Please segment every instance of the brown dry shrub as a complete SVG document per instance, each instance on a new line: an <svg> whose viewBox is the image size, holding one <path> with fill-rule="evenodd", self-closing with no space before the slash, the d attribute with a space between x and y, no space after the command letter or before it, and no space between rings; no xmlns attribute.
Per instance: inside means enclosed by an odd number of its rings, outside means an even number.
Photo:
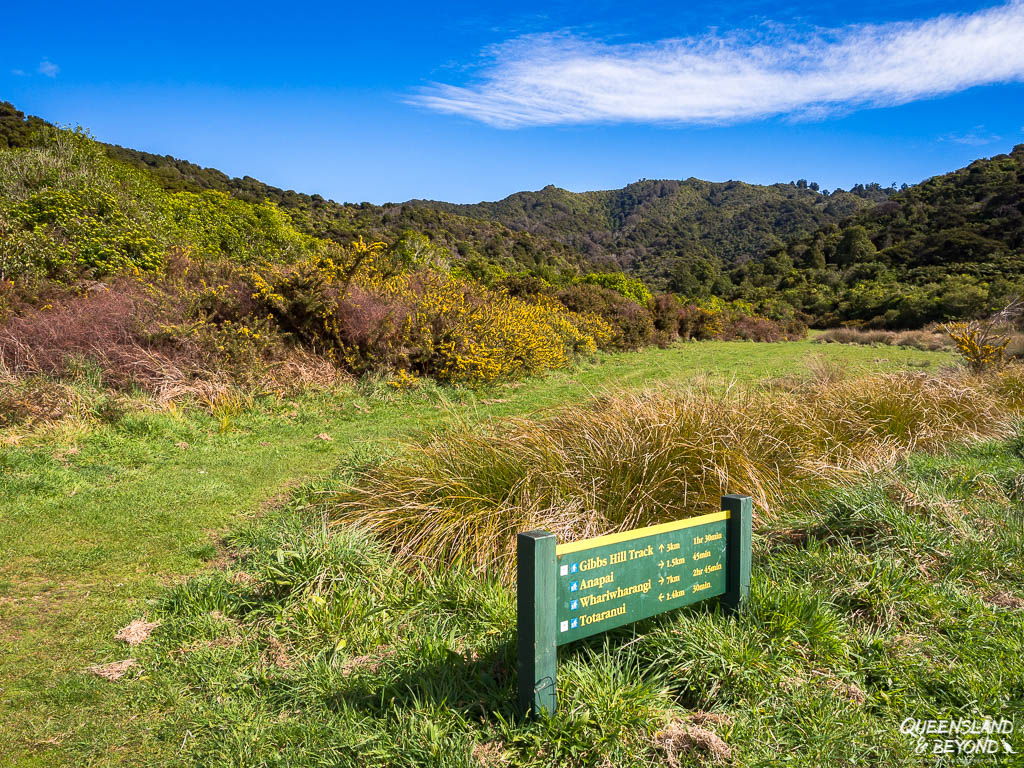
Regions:
<svg viewBox="0 0 1024 768"><path fill-rule="evenodd" d="M256 391L293 392L303 388L323 388L336 384L341 374L329 360L310 351L287 344L265 319L249 316L256 309L250 292L237 272L178 266L150 285L131 278L117 278L105 283L94 283L77 292L67 291L50 305L27 310L8 319L0 328L0 365L9 380L0 385L0 402L8 400L8 422L58 419L73 409L65 402L56 403L49 413L36 405L30 414L17 401L12 381L72 380L94 370L103 386L118 389L138 387L165 400L192 397L211 400L237 385Z"/></svg>
<svg viewBox="0 0 1024 768"><path fill-rule="evenodd" d="M411 302L395 297L384 296L366 290L358 286L352 286L337 304L336 313L339 340L352 356L350 363L355 370L360 371L383 367L405 367L408 363L408 351L403 332L405 322L412 310Z"/></svg>
<svg viewBox="0 0 1024 768"><path fill-rule="evenodd" d="M112 383L124 384L138 370L140 357L138 308L141 300L140 292L127 282L113 287L99 285L81 295L68 297L48 308L40 308L9 320L0 332L0 360L9 371L20 374L41 374L60 377L74 374L83 360L92 359L98 364Z"/></svg>
<svg viewBox="0 0 1024 768"><path fill-rule="evenodd" d="M783 340L787 337L785 330L781 323L764 317L742 316L725 325L718 337L723 340L743 340L759 342L775 342Z"/></svg>
<svg viewBox="0 0 1024 768"><path fill-rule="evenodd" d="M557 293L558 300L568 309L579 314L591 313L603 319L612 328L612 336L607 346L618 350L634 350L651 343L655 328L653 316L648 310L614 291L600 286L588 284L575 284Z"/></svg>

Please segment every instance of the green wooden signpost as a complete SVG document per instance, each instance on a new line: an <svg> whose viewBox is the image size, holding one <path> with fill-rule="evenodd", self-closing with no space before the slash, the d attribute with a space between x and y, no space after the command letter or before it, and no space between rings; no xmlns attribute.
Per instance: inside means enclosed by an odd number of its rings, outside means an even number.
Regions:
<svg viewBox="0 0 1024 768"><path fill-rule="evenodd" d="M557 704L556 691L557 646L716 596L726 610L736 610L749 592L752 534L752 500L748 496L731 495L722 497L722 512L576 542L558 544L554 535L538 529L517 535L517 610L519 707L522 713L554 712Z"/></svg>

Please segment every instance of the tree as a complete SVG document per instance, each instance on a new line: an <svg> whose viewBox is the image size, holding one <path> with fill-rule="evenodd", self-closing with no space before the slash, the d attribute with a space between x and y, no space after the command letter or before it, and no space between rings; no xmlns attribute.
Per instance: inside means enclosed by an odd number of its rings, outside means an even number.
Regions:
<svg viewBox="0 0 1024 768"><path fill-rule="evenodd" d="M841 267L846 267L855 263L874 260L877 250L864 227L860 225L854 225L844 230L836 250L836 263Z"/></svg>

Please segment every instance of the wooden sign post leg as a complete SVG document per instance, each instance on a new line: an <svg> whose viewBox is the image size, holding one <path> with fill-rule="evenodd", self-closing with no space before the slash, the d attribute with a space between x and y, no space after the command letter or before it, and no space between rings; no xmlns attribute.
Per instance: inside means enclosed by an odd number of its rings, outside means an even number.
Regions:
<svg viewBox="0 0 1024 768"><path fill-rule="evenodd" d="M721 510L731 512L726 525L726 566L727 570L726 591L720 598L720 603L727 612L735 612L749 595L752 549L752 500L750 496L729 495L721 497Z"/></svg>
<svg viewBox="0 0 1024 768"><path fill-rule="evenodd" d="M553 714L556 708L556 667L557 659L556 636L556 536L545 531L535 530L517 535L517 629L518 651L518 699L520 714L535 716L541 713Z"/></svg>

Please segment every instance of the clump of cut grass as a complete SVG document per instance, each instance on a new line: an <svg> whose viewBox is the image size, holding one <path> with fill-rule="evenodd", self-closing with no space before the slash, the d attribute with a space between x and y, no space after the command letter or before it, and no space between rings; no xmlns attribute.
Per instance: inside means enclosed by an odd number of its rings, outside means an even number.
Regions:
<svg viewBox="0 0 1024 768"><path fill-rule="evenodd" d="M564 408L543 419L514 419L497 426L465 427L408 446L399 460L366 469L352 485L328 498L327 507L335 523L354 523L373 532L403 558L463 564L511 577L515 533L541 527L567 541L705 513L717 509L721 494L739 492L751 495L761 518L773 519L783 500L790 501L827 484L842 484L868 469L886 468L913 450L935 451L953 442L1008 434L1018 407L1024 368L1013 368L994 379L955 374L898 373L839 381L829 376L762 392L735 388L723 392L707 387L606 396L584 405Z"/></svg>

